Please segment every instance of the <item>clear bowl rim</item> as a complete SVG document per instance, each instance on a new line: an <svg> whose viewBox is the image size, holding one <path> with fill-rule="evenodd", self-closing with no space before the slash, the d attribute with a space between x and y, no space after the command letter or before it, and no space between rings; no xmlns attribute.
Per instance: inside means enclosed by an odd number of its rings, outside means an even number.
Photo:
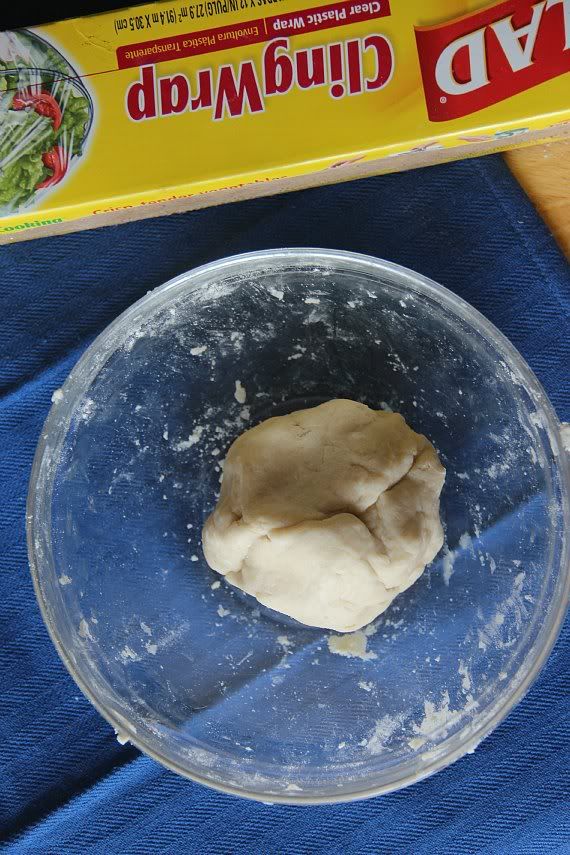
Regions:
<svg viewBox="0 0 570 855"><path fill-rule="evenodd" d="M240 253L201 265L174 277L150 291L126 309L99 334L78 359L62 386L63 401L51 407L42 429L32 465L26 507L26 528L28 557L35 594L48 633L61 660L78 687L104 719L121 735L128 729L127 739L140 751L171 771L193 781L222 792L267 803L307 805L338 803L366 799L405 788L442 770L470 752L498 726L527 693L546 663L560 632L570 600L570 539L565 535L570 529L570 457L563 446L560 422L541 383L513 344L482 314L470 304L444 286L404 266L368 255L348 251L307 247L292 247ZM168 300L172 290L206 276L230 273L232 269L256 262L314 264L326 265L327 260L335 263L344 262L362 270L367 268L386 273L402 282L407 279L417 291L449 309L493 344L506 362L524 378L525 388L544 417L550 440L556 450L564 503L563 540L558 573L563 583L559 606L551 610L547 636L522 680L511 680L511 687L494 713L479 729L471 728L470 734L453 750L440 753L412 774L405 774L400 780L337 795L317 796L269 792L265 794L217 781L180 765L152 748L98 699L76 668L59 639L41 590L40 577L45 560L37 549L34 534L38 522L36 510L41 469L51 437L62 422L62 407L67 410L66 416L70 416L79 397L65 394L81 387L85 392L85 370L120 328L124 327L145 308L160 309ZM94 373L98 373L104 363L100 363Z"/></svg>

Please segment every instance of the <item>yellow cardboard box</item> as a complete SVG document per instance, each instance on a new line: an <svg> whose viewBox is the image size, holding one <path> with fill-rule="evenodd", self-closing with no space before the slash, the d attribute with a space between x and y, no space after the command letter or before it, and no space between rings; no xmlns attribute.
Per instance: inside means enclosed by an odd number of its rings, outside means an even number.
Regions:
<svg viewBox="0 0 570 855"><path fill-rule="evenodd" d="M570 0L505 0L489 4L464 0L341 0L313 6L309 0L168 0L20 31L0 33L0 238L3 242L112 223L444 161L562 135L570 126Z"/></svg>

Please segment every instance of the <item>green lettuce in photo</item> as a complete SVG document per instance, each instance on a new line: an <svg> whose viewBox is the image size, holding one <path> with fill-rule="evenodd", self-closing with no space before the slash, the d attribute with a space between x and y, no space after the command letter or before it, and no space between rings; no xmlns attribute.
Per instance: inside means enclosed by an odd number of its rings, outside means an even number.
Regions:
<svg viewBox="0 0 570 855"><path fill-rule="evenodd" d="M47 118L39 117L34 113L7 110L2 112L2 129L0 135L0 202L0 208L9 207L16 209L26 203L35 191L36 185L43 180L47 172L42 161L42 154L53 146L54 135L51 123Z"/></svg>
<svg viewBox="0 0 570 855"><path fill-rule="evenodd" d="M39 193L63 180L68 171L72 159L81 155L92 117L92 104L83 85L76 77L74 70L64 57L45 41L26 31L0 33L0 215L14 212L32 203Z"/></svg>

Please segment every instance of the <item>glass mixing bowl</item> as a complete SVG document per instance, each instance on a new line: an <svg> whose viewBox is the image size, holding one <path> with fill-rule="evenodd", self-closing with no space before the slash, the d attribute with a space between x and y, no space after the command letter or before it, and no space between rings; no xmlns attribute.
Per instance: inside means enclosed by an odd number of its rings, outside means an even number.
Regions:
<svg viewBox="0 0 570 855"><path fill-rule="evenodd" d="M400 788L437 771L474 748L521 699L545 661L557 635L568 598L569 471L556 416L536 378L509 342L473 308L439 285L396 265L348 253L304 249L263 252L226 259L178 277L140 299L95 340L55 396L34 461L28 508L29 553L38 601L55 646L75 681L119 735L174 771L222 790L267 801L302 803L360 798ZM199 543L202 524L216 502L226 449L243 430L265 418L338 397L356 399L376 408L398 410L436 445L448 474L441 500L446 546L418 582L351 643L351 656L336 633L306 627L275 613L223 582L205 563Z"/></svg>

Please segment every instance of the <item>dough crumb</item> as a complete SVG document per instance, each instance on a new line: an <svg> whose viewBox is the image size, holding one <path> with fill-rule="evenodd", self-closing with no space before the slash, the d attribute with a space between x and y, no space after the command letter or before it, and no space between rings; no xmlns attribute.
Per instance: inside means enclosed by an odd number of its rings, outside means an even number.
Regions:
<svg viewBox="0 0 570 855"><path fill-rule="evenodd" d="M221 605L219 605L217 610L217 614L222 618L230 614L230 610L226 609Z"/></svg>
<svg viewBox="0 0 570 855"><path fill-rule="evenodd" d="M72 578L70 577L66 574L62 574L59 578L58 580L60 585L64 586L72 583Z"/></svg>
<svg viewBox="0 0 570 855"><path fill-rule="evenodd" d="M211 590L216 590L220 588L221 584L221 582L219 581L214 581L211 585Z"/></svg>
<svg viewBox="0 0 570 855"><path fill-rule="evenodd" d="M53 393L51 397L52 404L53 403L57 403L61 402L64 398L63 391L60 389L56 389Z"/></svg>
<svg viewBox="0 0 570 855"><path fill-rule="evenodd" d="M200 425L197 425L189 436L188 440L184 440L177 443L173 448L177 451L181 451L186 450L192 447L197 444L200 440L204 431L204 427Z"/></svg>
<svg viewBox="0 0 570 855"><path fill-rule="evenodd" d="M359 658L363 660L371 660L377 658L377 654L372 651L367 651L367 645L368 639L364 632L358 631L341 635L332 635L328 637L327 641L330 652L341 656L353 658Z"/></svg>
<svg viewBox="0 0 570 855"><path fill-rule="evenodd" d="M120 660L125 664L129 661L140 661L140 656L127 645L120 651L119 656Z"/></svg>
<svg viewBox="0 0 570 855"><path fill-rule="evenodd" d="M241 404L245 404L247 396L246 388L242 384L240 380L235 380L235 389L234 396L237 402Z"/></svg>
<svg viewBox="0 0 570 855"><path fill-rule="evenodd" d="M81 619L79 625L79 636L84 639L93 641L93 638L91 634L88 622L84 619Z"/></svg>
<svg viewBox="0 0 570 855"><path fill-rule="evenodd" d="M207 349L208 348L204 345L205 346L198 346L191 348L190 353L191 355L195 356L199 356L205 353Z"/></svg>

